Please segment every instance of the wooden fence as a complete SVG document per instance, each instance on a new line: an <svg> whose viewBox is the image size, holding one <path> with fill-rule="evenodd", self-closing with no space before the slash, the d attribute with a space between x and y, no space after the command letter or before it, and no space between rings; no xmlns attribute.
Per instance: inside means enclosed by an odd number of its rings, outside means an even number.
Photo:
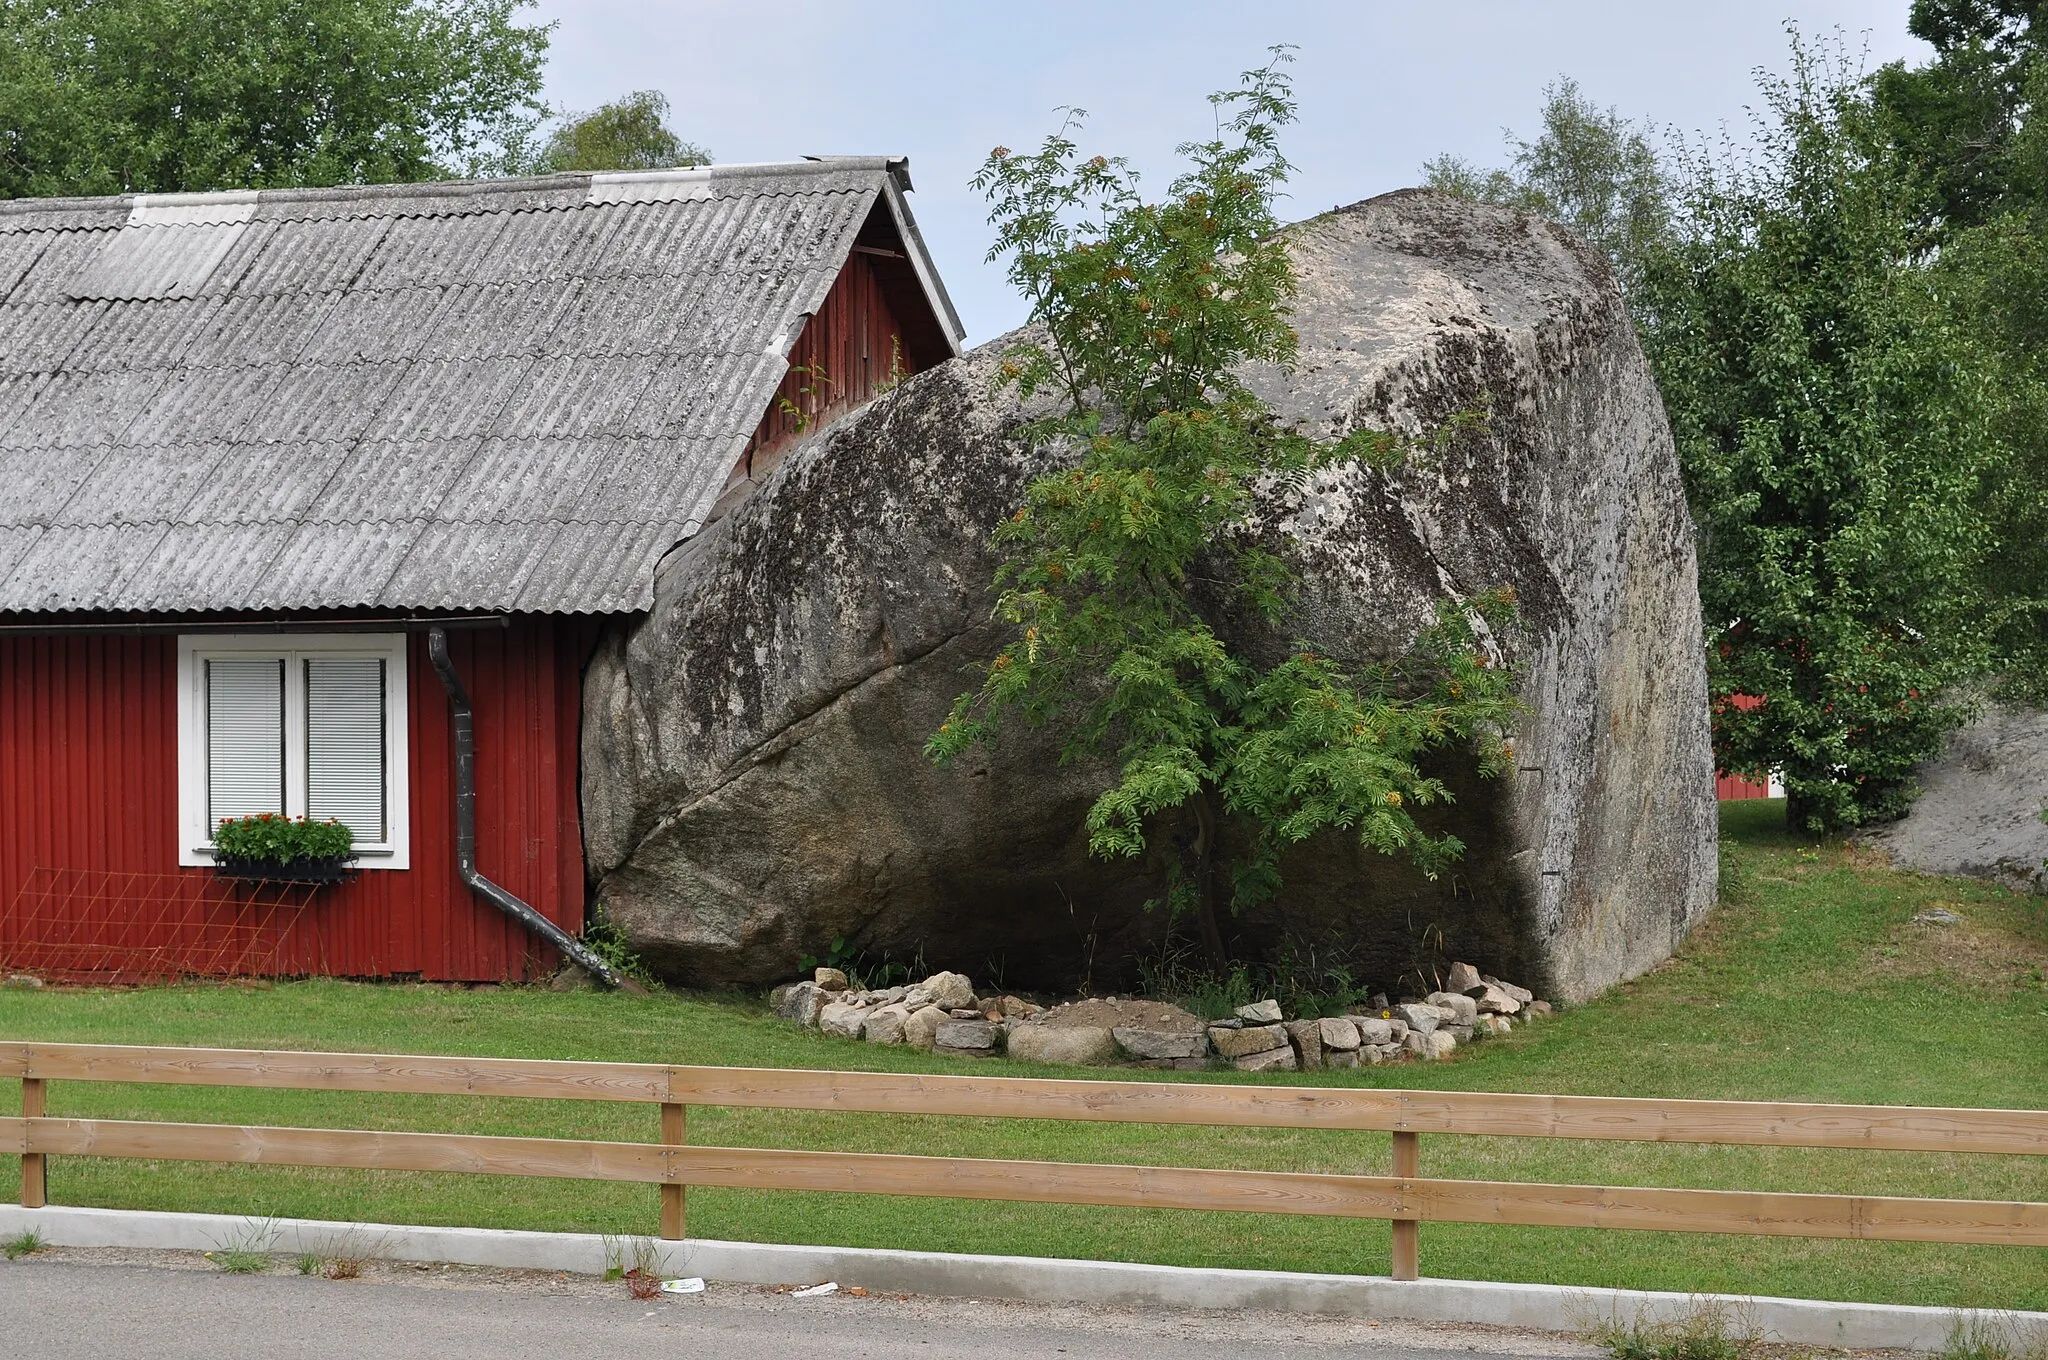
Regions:
<svg viewBox="0 0 2048 1360"><path fill-rule="evenodd" d="M22 1154L22 1205L46 1203L46 1157L61 1155L472 1173L654 1183L661 1186L660 1235L683 1238L687 1185L1354 1217L1392 1221L1392 1276L1417 1278L1419 1223L1437 1221L2048 1247L2048 1203L1426 1179L1420 1173L1420 1136L1441 1134L1991 1154L2048 1155L2048 1111L1868 1106L1089 1080L1057 1080L499 1059L54 1044L0 1044L0 1076L22 1080L22 1116L0 1118L0 1150ZM934 1115L1391 1132L1391 1176L1052 1163L964 1158L691 1146L685 1139L689 1105ZM56 1118L45 1114L51 1080L637 1102L660 1106L660 1142L650 1143Z"/></svg>

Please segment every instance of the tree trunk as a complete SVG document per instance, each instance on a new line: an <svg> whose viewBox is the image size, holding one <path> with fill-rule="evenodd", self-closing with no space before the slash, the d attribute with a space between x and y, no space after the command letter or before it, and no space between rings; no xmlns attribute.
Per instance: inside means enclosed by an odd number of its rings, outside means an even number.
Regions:
<svg viewBox="0 0 2048 1360"><path fill-rule="evenodd" d="M1788 832L1799 838L1825 837L1831 829L1827 824L1824 809L1815 801L1788 790L1786 802L1786 818ZM1823 822L1823 828L1817 831L1809 825L1809 820L1820 815Z"/></svg>
<svg viewBox="0 0 2048 1360"><path fill-rule="evenodd" d="M1197 824L1197 835L1195 844L1196 884L1195 916L1199 937L1210 964L1220 978L1227 972L1228 958L1216 916L1212 870L1216 828L1216 816L1210 792L1204 789L1193 799Z"/></svg>

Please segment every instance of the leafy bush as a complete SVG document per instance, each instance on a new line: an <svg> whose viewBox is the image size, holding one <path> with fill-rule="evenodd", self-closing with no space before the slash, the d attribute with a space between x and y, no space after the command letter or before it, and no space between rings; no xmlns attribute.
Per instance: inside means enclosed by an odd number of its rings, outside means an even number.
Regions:
<svg viewBox="0 0 2048 1360"><path fill-rule="evenodd" d="M580 936L581 942L618 973L646 987L660 987L661 983L632 948L623 930L600 910L588 918Z"/></svg>
<svg viewBox="0 0 2048 1360"><path fill-rule="evenodd" d="M1155 956L1138 960L1139 991L1146 996L1175 1004L1204 1019L1226 1019L1239 1007L1268 998L1279 1000L1286 1015L1303 1018L1348 1014L1369 1000L1372 989L1355 976L1353 962L1344 948L1289 935L1283 938L1271 962L1235 962L1222 971L1205 965L1192 941L1170 937Z"/></svg>
<svg viewBox="0 0 2048 1360"><path fill-rule="evenodd" d="M859 990L879 990L901 983L908 983L924 978L930 971L923 961L922 950L908 963L884 954L876 958L853 943L849 936L839 935L832 940L825 955L821 957L805 953L800 956L800 971L808 974L820 966L836 968L845 973L851 985Z"/></svg>
<svg viewBox="0 0 2048 1360"><path fill-rule="evenodd" d="M353 832L346 826L332 819L320 821L266 813L237 819L223 819L217 827L214 839L216 855L219 859L294 861L348 857L353 851Z"/></svg>
<svg viewBox="0 0 2048 1360"><path fill-rule="evenodd" d="M451 173L496 174L528 143L548 109L540 100L550 26L517 23L522 0L55 0L0 6L0 128L6 128L6 154L0 157L0 197L252 189L432 180Z"/></svg>

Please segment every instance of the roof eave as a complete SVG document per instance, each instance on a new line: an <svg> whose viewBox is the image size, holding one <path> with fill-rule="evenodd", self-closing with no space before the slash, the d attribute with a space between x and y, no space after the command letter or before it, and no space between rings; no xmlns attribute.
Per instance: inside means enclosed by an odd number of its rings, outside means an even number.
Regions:
<svg viewBox="0 0 2048 1360"><path fill-rule="evenodd" d="M901 159L901 174L891 174L886 182L882 197L887 204L926 299L939 319L952 357L959 357L963 352L962 345L966 332L933 261L902 191L908 184L908 161Z"/></svg>

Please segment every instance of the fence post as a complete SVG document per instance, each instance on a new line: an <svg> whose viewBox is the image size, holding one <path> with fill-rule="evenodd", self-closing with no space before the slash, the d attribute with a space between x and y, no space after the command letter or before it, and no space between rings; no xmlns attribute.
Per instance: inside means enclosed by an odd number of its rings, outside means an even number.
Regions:
<svg viewBox="0 0 2048 1360"><path fill-rule="evenodd" d="M660 1235L664 1240L681 1241L685 1236L686 1185L679 1183L663 1183L660 1188ZM686 1105L665 1102L660 1105L661 1140L664 1145L681 1146L686 1144Z"/></svg>
<svg viewBox="0 0 2048 1360"><path fill-rule="evenodd" d="M46 1206L46 1154L25 1152L21 1157L21 1184L20 1205L25 1208L40 1208ZM21 1079L22 1095L22 1116L27 1119L40 1118L46 1113L46 1091L45 1078L25 1077Z"/></svg>
<svg viewBox="0 0 2048 1360"><path fill-rule="evenodd" d="M1392 1223L1391 1275L1394 1280L1415 1280L1419 1278L1419 1220L1412 1218L1396 1218ZM1420 1176L1419 1133L1397 1131L1392 1134L1393 1145L1392 1168L1395 1177L1406 1180Z"/></svg>

